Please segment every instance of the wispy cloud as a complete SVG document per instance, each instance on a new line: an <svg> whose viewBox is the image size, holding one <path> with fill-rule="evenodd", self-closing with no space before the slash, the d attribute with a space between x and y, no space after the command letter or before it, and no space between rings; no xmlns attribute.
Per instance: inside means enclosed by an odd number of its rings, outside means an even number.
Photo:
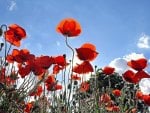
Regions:
<svg viewBox="0 0 150 113"><path fill-rule="evenodd" d="M146 49L150 48L150 36L146 35L147 34L142 34L138 41L137 46L140 48L145 48Z"/></svg>
<svg viewBox="0 0 150 113"><path fill-rule="evenodd" d="M56 41L56 45L59 46L60 46L60 42L58 41Z"/></svg>
<svg viewBox="0 0 150 113"><path fill-rule="evenodd" d="M17 5L15 0L11 0L13 1L10 1L8 8L9 11L13 11L17 6Z"/></svg>

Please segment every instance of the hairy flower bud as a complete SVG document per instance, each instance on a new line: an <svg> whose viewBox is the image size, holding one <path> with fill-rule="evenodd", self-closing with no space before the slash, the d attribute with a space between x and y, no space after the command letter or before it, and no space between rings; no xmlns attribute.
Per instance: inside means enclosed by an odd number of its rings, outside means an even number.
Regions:
<svg viewBox="0 0 150 113"><path fill-rule="evenodd" d="M3 32L2 28L0 28L0 36L2 36Z"/></svg>

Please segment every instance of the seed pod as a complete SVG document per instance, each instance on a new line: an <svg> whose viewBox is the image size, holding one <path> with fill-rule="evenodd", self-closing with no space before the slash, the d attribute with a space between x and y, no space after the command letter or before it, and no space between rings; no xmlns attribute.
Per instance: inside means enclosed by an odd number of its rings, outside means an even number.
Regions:
<svg viewBox="0 0 150 113"><path fill-rule="evenodd" d="M2 28L0 28L0 36L2 36L3 32Z"/></svg>

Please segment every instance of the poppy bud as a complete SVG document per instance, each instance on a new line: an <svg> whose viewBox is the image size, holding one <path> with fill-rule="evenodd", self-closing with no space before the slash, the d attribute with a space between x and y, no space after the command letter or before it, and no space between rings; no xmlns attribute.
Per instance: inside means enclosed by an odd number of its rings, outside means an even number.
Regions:
<svg viewBox="0 0 150 113"><path fill-rule="evenodd" d="M63 54L63 57L66 58L66 54Z"/></svg>
<svg viewBox="0 0 150 113"><path fill-rule="evenodd" d="M4 45L4 43L0 43L0 51L1 51Z"/></svg>
<svg viewBox="0 0 150 113"><path fill-rule="evenodd" d="M71 89L71 84L68 84L68 89Z"/></svg>
<svg viewBox="0 0 150 113"><path fill-rule="evenodd" d="M2 28L0 28L0 36L2 36L3 32Z"/></svg>
<svg viewBox="0 0 150 113"><path fill-rule="evenodd" d="M74 81L74 85L78 85L78 81Z"/></svg>

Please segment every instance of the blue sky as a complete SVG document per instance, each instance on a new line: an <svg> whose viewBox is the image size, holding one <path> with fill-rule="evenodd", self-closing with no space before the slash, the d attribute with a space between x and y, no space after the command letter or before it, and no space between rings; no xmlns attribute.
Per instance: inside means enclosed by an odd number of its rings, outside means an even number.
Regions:
<svg viewBox="0 0 150 113"><path fill-rule="evenodd" d="M80 47L83 43L88 42L95 44L99 53L99 55L97 59L94 63L99 66L103 66L108 64L116 58L121 58L126 55L133 53L142 53L148 58L150 58L150 53L149 55L150 47L150 12L149 14L150 8L150 0L0 0L0 24L6 24L8 25L14 23L18 24L23 27L26 31L28 36L24 41L23 39L21 48L25 48L30 49L31 53L39 55L60 55L65 53L70 56L70 51L65 45L63 36L57 33L55 29L58 23L63 19L69 17L76 18L74 19L78 20L82 27L82 33L79 37L69 40L69 43L75 48Z"/></svg>

